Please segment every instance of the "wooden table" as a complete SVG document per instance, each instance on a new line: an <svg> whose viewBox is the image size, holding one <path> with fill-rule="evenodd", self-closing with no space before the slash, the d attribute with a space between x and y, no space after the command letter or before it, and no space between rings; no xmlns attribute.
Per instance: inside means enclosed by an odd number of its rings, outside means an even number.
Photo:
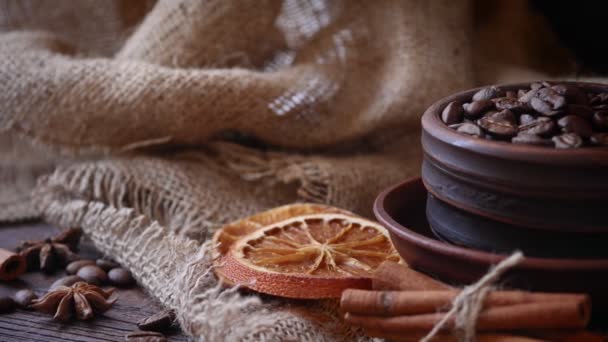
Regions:
<svg viewBox="0 0 608 342"><path fill-rule="evenodd" d="M22 310L18 310L12 313L0 315L0 341L74 342L87 341L124 341L127 333L137 329L135 322L160 311L161 307L138 287L127 289L117 289L118 301L105 314L87 322L79 321L73 321L63 324L53 320L51 316L36 312ZM56 234L60 229L39 223L27 223L29 224L0 225L0 248L12 250L21 240L40 239ZM18 280L10 282L0 282L0 295L11 295L18 290L24 288L30 288L40 296L44 294L52 282L66 274L62 271L58 271L54 275L48 276L39 272L27 273ZM79 254L84 258L94 259L101 256L89 242L85 240L81 244L81 250ZM169 341L189 341L188 337L179 331L167 337Z"/></svg>

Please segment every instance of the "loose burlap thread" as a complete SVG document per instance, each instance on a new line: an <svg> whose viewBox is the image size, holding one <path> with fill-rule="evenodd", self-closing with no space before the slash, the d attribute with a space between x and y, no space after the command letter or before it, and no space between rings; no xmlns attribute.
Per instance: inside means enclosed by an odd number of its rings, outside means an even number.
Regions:
<svg viewBox="0 0 608 342"><path fill-rule="evenodd" d="M335 315L335 302L293 304L219 289L210 269L208 237L224 223L279 205L301 200L336 205L370 217L373 197L384 187L418 173L420 162L419 117L428 105L447 94L482 83L537 77L528 70L551 71L548 65L567 65L569 58L520 0L498 2L495 9L484 7L483 20L473 21L476 11L469 1L428 1L224 0L94 1L0 0L0 138L8 137L0 170L0 183L11 184L0 189L0 220L18 220L39 215L62 227L81 226L101 251L130 269L140 284L164 305L176 309L182 328L200 340L365 340L360 333L342 325ZM42 178L33 198L28 192L36 177L59 164L59 168ZM513 46L493 55L495 38ZM494 25L498 22L513 22L513 12L524 25ZM537 52L551 51L551 64ZM78 157L68 163L57 155ZM496 26L514 30L510 32L496 31ZM152 144L159 149L141 151Z"/></svg>

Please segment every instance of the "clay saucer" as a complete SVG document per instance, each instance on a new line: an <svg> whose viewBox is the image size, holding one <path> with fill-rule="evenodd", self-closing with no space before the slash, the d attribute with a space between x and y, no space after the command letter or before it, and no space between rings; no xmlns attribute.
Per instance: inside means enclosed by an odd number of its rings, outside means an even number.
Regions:
<svg viewBox="0 0 608 342"><path fill-rule="evenodd" d="M425 214L427 199L427 192L420 178L414 178L403 182L387 189L378 196L374 204L374 213L378 220L389 230L393 243L400 254L413 268L455 285L465 285L474 282L487 272L490 267L504 259L506 255L480 251L449 244L436 238L430 229ZM507 273L503 279L502 284L509 287L550 292L575 292L588 293L593 297L594 312L608 313L608 259L578 259L526 257L524 261Z"/></svg>

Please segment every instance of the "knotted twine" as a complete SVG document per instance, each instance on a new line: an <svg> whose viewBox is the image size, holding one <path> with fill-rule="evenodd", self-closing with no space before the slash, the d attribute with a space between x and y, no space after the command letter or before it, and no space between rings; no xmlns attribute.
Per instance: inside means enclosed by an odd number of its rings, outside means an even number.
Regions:
<svg viewBox="0 0 608 342"><path fill-rule="evenodd" d="M453 300L451 309L445 315L420 342L429 342L447 325L450 320L454 319L454 330L457 334L459 341L475 341L476 329L476 324L484 302L487 295L492 289L494 284L504 273L520 263L524 258L522 251L517 251L508 257L495 266L477 282L464 288L457 297Z"/></svg>

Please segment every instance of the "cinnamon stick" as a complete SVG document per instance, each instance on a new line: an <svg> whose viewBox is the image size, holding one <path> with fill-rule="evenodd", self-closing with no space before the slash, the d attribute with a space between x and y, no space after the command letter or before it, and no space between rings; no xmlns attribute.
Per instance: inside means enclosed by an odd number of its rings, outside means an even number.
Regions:
<svg viewBox="0 0 608 342"><path fill-rule="evenodd" d="M373 291L353 289L343 291L340 304L342 311L356 314L388 316L421 314L426 313L434 313L443 309L448 310L452 302L460 292L459 290L427 291ZM579 305L590 306L589 296L582 294L548 293L534 293L522 291L492 291L486 297L484 303L485 308L518 304L531 303L546 303L571 301L576 303L571 306L574 311Z"/></svg>
<svg viewBox="0 0 608 342"><path fill-rule="evenodd" d="M0 281L8 281L16 279L19 275L23 274L26 270L26 262L24 257L18 254L12 252L5 249L0 249Z"/></svg>
<svg viewBox="0 0 608 342"><path fill-rule="evenodd" d="M479 315L476 327L478 331L515 330L536 329L578 329L583 328L588 324L590 316L590 307L574 301L538 303L531 303L492 307L482 311ZM345 321L351 324L374 330L393 332L430 331L445 313L436 313L416 315L394 316L388 317L359 315L347 312L345 316ZM453 329L454 319L452 318L444 329Z"/></svg>
<svg viewBox="0 0 608 342"><path fill-rule="evenodd" d="M417 342L428 334L425 332L391 333L376 330L364 329L364 333L368 336L376 337L398 342ZM481 333L476 336L478 342L542 342L547 340L529 337L509 335L496 333ZM431 341L452 342L456 342L458 341L456 337L449 333L440 333Z"/></svg>
<svg viewBox="0 0 608 342"><path fill-rule="evenodd" d="M396 263L389 261L385 261L375 271L372 278L372 286L374 290L408 290L412 291L423 290L443 290L450 289L451 287L439 281L412 269L406 265Z"/></svg>

